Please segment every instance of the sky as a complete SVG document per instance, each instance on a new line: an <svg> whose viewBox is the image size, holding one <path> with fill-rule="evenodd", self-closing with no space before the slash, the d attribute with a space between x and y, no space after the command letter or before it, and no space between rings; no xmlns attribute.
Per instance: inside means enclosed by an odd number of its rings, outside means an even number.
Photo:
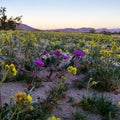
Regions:
<svg viewBox="0 0 120 120"><path fill-rule="evenodd" d="M120 28L120 0L0 0L0 6L2 7L6 7L7 13L6 13L9 17L12 16L14 17L22 15L22 23L26 24L33 27L41 29L50 29L69 28L79 28L84 27L103 28Z"/></svg>

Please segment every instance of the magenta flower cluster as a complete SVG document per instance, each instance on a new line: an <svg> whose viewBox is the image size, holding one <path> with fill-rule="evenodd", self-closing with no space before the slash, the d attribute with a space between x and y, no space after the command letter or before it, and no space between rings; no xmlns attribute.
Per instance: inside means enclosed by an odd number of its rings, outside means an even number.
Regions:
<svg viewBox="0 0 120 120"><path fill-rule="evenodd" d="M64 60L68 60L69 58L69 56L65 55L63 56Z"/></svg>
<svg viewBox="0 0 120 120"><path fill-rule="evenodd" d="M58 57L62 56L62 55L61 51L57 50L56 50L52 52L54 53L53 54Z"/></svg>
<svg viewBox="0 0 120 120"><path fill-rule="evenodd" d="M44 50L39 51L44 55L48 56L49 55L48 51Z"/></svg>
<svg viewBox="0 0 120 120"><path fill-rule="evenodd" d="M44 67L44 62L42 60L38 59L37 58L34 62L35 64L41 67Z"/></svg>
<svg viewBox="0 0 120 120"><path fill-rule="evenodd" d="M73 53L74 56L79 57L84 57L85 55L83 51L79 50L75 50Z"/></svg>

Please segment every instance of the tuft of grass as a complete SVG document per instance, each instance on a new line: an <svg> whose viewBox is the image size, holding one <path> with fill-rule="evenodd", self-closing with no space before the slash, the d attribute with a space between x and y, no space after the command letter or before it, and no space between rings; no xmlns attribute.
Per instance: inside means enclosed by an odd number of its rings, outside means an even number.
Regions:
<svg viewBox="0 0 120 120"><path fill-rule="evenodd" d="M85 97L84 95L83 98L80 103L80 107L81 105L83 109L91 112L95 112L96 111L95 108L95 104L96 98L93 94L93 96L89 97L91 96Z"/></svg>
<svg viewBox="0 0 120 120"><path fill-rule="evenodd" d="M80 110L76 110L73 114L72 112L72 119L75 120L88 120L85 113L84 112Z"/></svg>
<svg viewBox="0 0 120 120"><path fill-rule="evenodd" d="M97 113L103 116L103 118L109 118L109 116L112 118L116 118L119 111L119 107L118 109L117 105L113 104L111 100L110 99L103 96L91 95L93 96L83 97L83 99L80 103L80 104L84 110L91 111L89 112Z"/></svg>
<svg viewBox="0 0 120 120"><path fill-rule="evenodd" d="M95 89L101 91L109 91L107 92L113 91L117 89L118 89L118 87L120 83L120 74L119 76L120 70L118 66L114 66L111 62L102 63L102 61L98 61L100 62L98 63L99 62L95 63L95 66L92 66L90 70L89 69L87 76L90 77L91 77L97 82L99 83L95 86L92 87Z"/></svg>

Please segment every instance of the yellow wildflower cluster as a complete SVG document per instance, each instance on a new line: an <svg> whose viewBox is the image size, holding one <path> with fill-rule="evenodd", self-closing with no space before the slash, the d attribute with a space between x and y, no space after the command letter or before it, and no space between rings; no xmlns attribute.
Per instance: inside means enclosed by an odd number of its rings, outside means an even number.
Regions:
<svg viewBox="0 0 120 120"><path fill-rule="evenodd" d="M87 48L82 51L86 54L90 54L89 49Z"/></svg>
<svg viewBox="0 0 120 120"><path fill-rule="evenodd" d="M16 95L16 103L30 103L32 101L32 97L28 94L28 96L25 92L21 93L23 92L18 92Z"/></svg>
<svg viewBox="0 0 120 120"><path fill-rule="evenodd" d="M15 67L14 64L9 64L11 65L5 65L5 68L10 70L15 77L17 73L17 71Z"/></svg>
<svg viewBox="0 0 120 120"><path fill-rule="evenodd" d="M49 116L48 120L61 120L61 119L54 116L50 117Z"/></svg>
<svg viewBox="0 0 120 120"><path fill-rule="evenodd" d="M112 52L111 50L100 50L100 54L107 56L111 56Z"/></svg>
<svg viewBox="0 0 120 120"><path fill-rule="evenodd" d="M119 47L118 47L115 45L111 45L113 44L109 45L112 46L108 49L107 50L105 46L101 46L100 54L106 56L110 57L111 55L112 54L116 52L117 51L119 51ZM115 56L117 57L115 58L120 58L119 54Z"/></svg>
<svg viewBox="0 0 120 120"><path fill-rule="evenodd" d="M97 46L95 42L94 41L90 41L90 45L93 47L96 47Z"/></svg>
<svg viewBox="0 0 120 120"><path fill-rule="evenodd" d="M77 68L72 66L69 66L67 69L68 72L73 74L76 75L77 73Z"/></svg>
<svg viewBox="0 0 120 120"><path fill-rule="evenodd" d="M115 45L112 45L111 50L113 51L115 51L119 48Z"/></svg>

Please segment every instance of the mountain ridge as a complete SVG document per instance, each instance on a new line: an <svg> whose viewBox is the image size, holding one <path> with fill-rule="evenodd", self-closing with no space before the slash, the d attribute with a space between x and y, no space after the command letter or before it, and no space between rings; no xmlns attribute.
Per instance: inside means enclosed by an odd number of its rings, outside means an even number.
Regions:
<svg viewBox="0 0 120 120"><path fill-rule="evenodd" d="M31 31L40 30L38 29L25 24L20 24L16 26L16 29L19 30L26 30Z"/></svg>
<svg viewBox="0 0 120 120"><path fill-rule="evenodd" d="M120 32L120 28L110 28L112 29L104 28L100 28L96 29L91 27L87 27L75 28L66 28L56 29L44 30L32 27L28 25L24 24L20 24L19 26L18 24L16 28L19 30L23 30L34 31L46 31L50 32L48 31L53 32L51 31L55 32L53 31L66 32L91 32L89 31L94 30L98 33L102 32L102 31L114 33L112 32Z"/></svg>

